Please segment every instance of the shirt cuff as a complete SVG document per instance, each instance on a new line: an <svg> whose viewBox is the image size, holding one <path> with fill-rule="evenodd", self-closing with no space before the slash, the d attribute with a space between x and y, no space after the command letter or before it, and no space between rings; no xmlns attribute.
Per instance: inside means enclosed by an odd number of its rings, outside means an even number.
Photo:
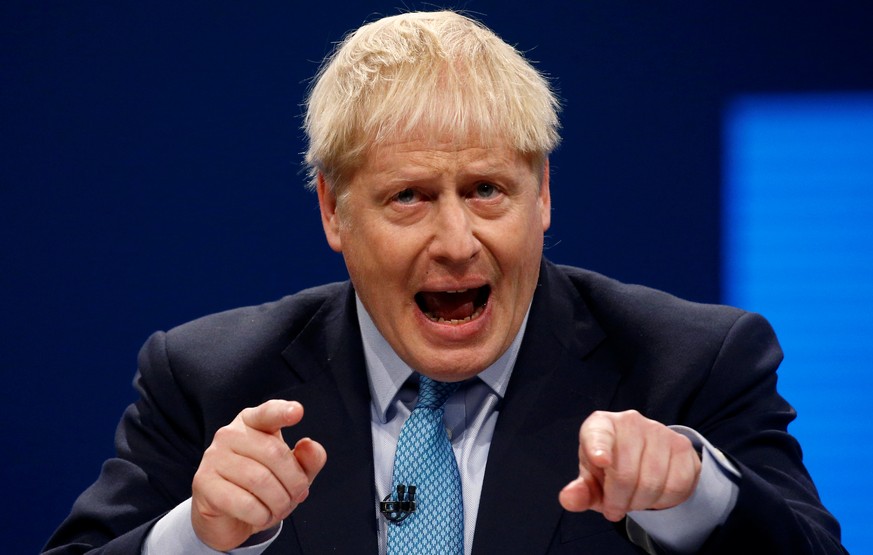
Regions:
<svg viewBox="0 0 873 555"><path fill-rule="evenodd" d="M276 527L254 535L240 547L227 552L223 552L212 549L201 541L194 531L191 521L191 497L180 504L157 522L147 536L142 549L142 555L166 555L170 554L199 555L222 555L226 553L232 555L260 555L278 536L282 528L282 522Z"/></svg>
<svg viewBox="0 0 873 555"><path fill-rule="evenodd" d="M736 483L740 476L738 469L717 449L695 430L684 426L670 426L671 429L687 437L701 454L702 459L700 475L696 489L686 501L672 508L660 510L634 511L628 514L629 518L642 528L655 543L677 554L694 554L718 526L724 523L736 504L739 489Z"/></svg>

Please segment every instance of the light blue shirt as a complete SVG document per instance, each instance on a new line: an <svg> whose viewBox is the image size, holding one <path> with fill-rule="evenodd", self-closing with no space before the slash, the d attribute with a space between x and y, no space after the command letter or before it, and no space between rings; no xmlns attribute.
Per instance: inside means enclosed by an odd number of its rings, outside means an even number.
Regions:
<svg viewBox="0 0 873 555"><path fill-rule="evenodd" d="M517 356L527 322L526 315L519 332L506 352L490 366L473 378L464 382L445 404L444 421L459 468L464 505L464 541L466 554L471 553L473 537L487 458L499 412L499 403L505 393ZM387 522L378 511L377 503L391 491L394 457L401 428L417 402L417 384L407 384L414 371L402 361L379 332L358 298L357 305L371 394L371 426L373 442L376 494L374 509L378 524L380 555L386 554Z"/></svg>
<svg viewBox="0 0 873 555"><path fill-rule="evenodd" d="M465 554L470 555L488 453L499 413L500 404L512 373L527 323L527 314L519 332L507 351L494 363L474 378L468 380L450 397L445 406L444 420L459 467L464 503ZM670 426L689 438L702 455L701 475L696 490L687 501L668 510L629 512L628 532L641 545L650 539L678 554L693 554L717 526L723 523L735 505L738 489L731 477L740 475L731 463L701 435L686 426ZM385 555L387 548L387 523L378 510L378 503L391 489L394 454L401 427L417 401L417 388L412 378L414 371L400 359L377 329L358 298L357 311L362 336L371 396L371 426L373 442L376 494L373 517L377 519L379 554ZM209 548L198 539L192 528L190 499L178 506L155 525L145 541L143 555L216 555L222 553ZM243 547L227 552L233 555L260 555L281 532L281 524L277 528L252 538Z"/></svg>

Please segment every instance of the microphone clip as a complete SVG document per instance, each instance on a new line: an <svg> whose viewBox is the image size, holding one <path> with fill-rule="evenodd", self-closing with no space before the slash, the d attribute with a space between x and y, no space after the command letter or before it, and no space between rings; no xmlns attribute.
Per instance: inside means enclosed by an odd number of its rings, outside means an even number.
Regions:
<svg viewBox="0 0 873 555"><path fill-rule="evenodd" d="M403 484L398 484L396 488L397 500L391 500L392 494L388 494L379 505L379 510L388 521L396 524L400 523L416 510L416 503L415 499L416 489L416 485L410 485L407 493L407 487Z"/></svg>

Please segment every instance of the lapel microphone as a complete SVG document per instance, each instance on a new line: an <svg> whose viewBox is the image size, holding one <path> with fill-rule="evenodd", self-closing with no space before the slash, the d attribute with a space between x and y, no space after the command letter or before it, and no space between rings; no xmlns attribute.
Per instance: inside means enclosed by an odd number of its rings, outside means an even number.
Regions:
<svg viewBox="0 0 873 555"><path fill-rule="evenodd" d="M416 489L416 485L410 485L407 493L407 487L403 484L398 484L396 488L397 497L396 501L391 500L392 494L388 494L379 505L380 511L387 520L395 524L399 524L416 510L416 503L415 499Z"/></svg>

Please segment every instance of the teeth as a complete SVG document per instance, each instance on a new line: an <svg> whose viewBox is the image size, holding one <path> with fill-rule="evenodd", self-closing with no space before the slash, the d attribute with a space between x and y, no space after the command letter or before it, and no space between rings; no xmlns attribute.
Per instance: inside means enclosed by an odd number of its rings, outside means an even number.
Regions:
<svg viewBox="0 0 873 555"><path fill-rule="evenodd" d="M452 290L444 291L447 293L463 293L469 290L467 289L462 289L458 290Z"/></svg>
<svg viewBox="0 0 873 555"><path fill-rule="evenodd" d="M441 317L436 317L433 313L429 312L424 313L431 321L444 324L456 325L469 322L474 319L480 316L484 310L484 306L476 308L476 309L472 315L467 317L463 319L453 319L447 320Z"/></svg>

